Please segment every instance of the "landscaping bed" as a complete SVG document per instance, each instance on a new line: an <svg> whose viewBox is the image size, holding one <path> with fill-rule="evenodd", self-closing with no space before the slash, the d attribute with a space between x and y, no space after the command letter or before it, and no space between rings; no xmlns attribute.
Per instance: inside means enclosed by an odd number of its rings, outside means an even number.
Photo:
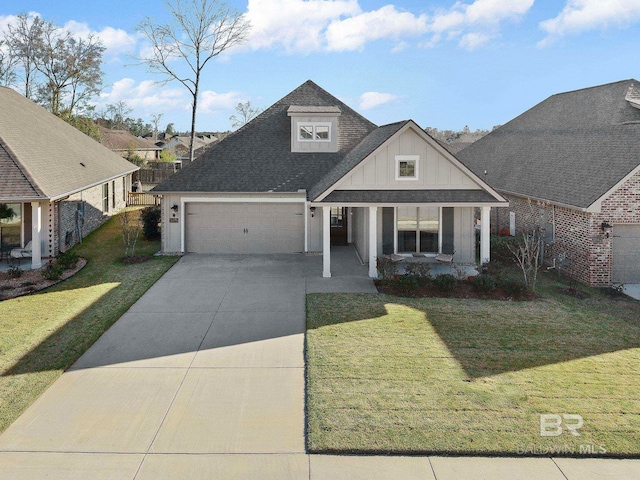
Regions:
<svg viewBox="0 0 640 480"><path fill-rule="evenodd" d="M507 301L526 301L535 299L537 296L534 292L524 289L515 293L504 287L496 287L488 291L474 289L473 282L474 277L464 280L458 280L453 288L447 291L442 291L433 281L421 279L415 281L411 286L407 286L405 281L401 277L394 281L373 280L378 292L394 296L422 298L430 297L435 298L453 298L476 299L485 299Z"/></svg>
<svg viewBox="0 0 640 480"><path fill-rule="evenodd" d="M309 451L322 453L447 454L593 456L640 456L640 399L637 394L640 376L640 303L619 297L614 299L593 290L583 299L559 293L556 277L544 276L538 299L526 303L452 298L402 298L386 295L313 294L307 296L307 430ZM540 436L540 414L580 415L584 422L577 436L570 434L564 423L560 436Z"/></svg>
<svg viewBox="0 0 640 480"><path fill-rule="evenodd" d="M6 272L0 272L0 301L36 292L52 286L73 276L85 266L87 261L81 258L73 268L64 271L58 279L46 279L42 274L46 266L36 270L29 270L21 271L20 276L13 276Z"/></svg>

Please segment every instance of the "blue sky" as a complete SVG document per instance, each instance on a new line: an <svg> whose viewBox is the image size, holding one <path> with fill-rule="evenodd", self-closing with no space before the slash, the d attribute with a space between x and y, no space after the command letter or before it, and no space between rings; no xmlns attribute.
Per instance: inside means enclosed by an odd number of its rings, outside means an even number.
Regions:
<svg viewBox="0 0 640 480"><path fill-rule="evenodd" d="M229 118L238 102L250 100L256 106L266 108L309 78L379 125L411 118L422 126L442 129L489 128L504 123L555 93L631 78L640 78L638 52L640 45L640 0L448 0L428 1L398 0L392 3L375 0L230 0L226 3L245 13L253 27L247 43L218 57L205 71L196 130L230 130ZM123 100L133 109L131 116L149 121L152 113L164 113L162 124L173 122L180 131L189 129L189 94L180 84L156 85L157 78L130 59L146 46L134 28L147 15L162 23L168 20L166 8L160 0L101 0L92 2L71 0L1 0L0 5L0 29L20 13L33 12L80 35L95 33L107 47L104 58L105 86L102 95L93 102L101 106Z"/></svg>

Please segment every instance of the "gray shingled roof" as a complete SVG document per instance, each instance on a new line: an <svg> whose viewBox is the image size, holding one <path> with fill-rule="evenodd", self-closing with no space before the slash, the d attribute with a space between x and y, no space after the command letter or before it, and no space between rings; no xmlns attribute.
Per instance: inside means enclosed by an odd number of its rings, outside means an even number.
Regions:
<svg viewBox="0 0 640 480"><path fill-rule="evenodd" d="M136 166L122 158L75 128L13 90L0 86L0 141L2 148L0 154L0 198L4 201L33 199L35 194L40 198L56 198L137 170Z"/></svg>
<svg viewBox="0 0 640 480"><path fill-rule="evenodd" d="M632 106L625 98L638 92L638 80L630 80L554 95L459 152L456 156L479 176L496 189L586 209L640 165L640 110Z"/></svg>
<svg viewBox="0 0 640 480"><path fill-rule="evenodd" d="M322 202L333 203L448 203L463 203L467 202L480 203L496 203L497 201L489 192L482 190L334 190L322 200Z"/></svg>
<svg viewBox="0 0 640 480"><path fill-rule="evenodd" d="M249 123L231 134L214 146L196 161L188 165L153 189L157 193L168 192L296 192L300 189L309 190L340 162L365 136L376 130L376 126L311 81L307 81L299 87L267 109ZM341 113L338 119L338 153L291 153L290 136L291 120L286 111L293 105L308 107L337 107Z"/></svg>
<svg viewBox="0 0 640 480"><path fill-rule="evenodd" d="M32 180L27 177L17 162L11 154L9 149L0 141L0 201L9 201L13 199L30 199L35 200L44 198L44 194L39 190Z"/></svg>

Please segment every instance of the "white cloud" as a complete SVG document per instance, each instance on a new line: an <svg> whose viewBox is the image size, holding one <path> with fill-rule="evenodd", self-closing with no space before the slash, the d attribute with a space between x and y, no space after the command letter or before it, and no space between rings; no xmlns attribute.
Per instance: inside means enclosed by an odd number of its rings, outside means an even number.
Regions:
<svg viewBox="0 0 640 480"><path fill-rule="evenodd" d="M322 49L325 42L323 38L324 31L331 21L347 16L357 15L361 11L357 0L249 0L248 4L247 19L251 24L251 32L247 44L255 49L266 48L277 46L282 47L289 53L308 53Z"/></svg>
<svg viewBox="0 0 640 480"><path fill-rule="evenodd" d="M138 36L134 34L130 34L121 29L117 29L108 26L99 31L91 30L86 23L82 23L71 20L62 27L74 35L83 38L93 35L98 38L106 48L105 54L111 56L116 56L122 53L133 54L138 41Z"/></svg>
<svg viewBox="0 0 640 480"><path fill-rule="evenodd" d="M463 48L467 50L473 51L489 42L494 37L493 35L475 32L470 32L472 33L465 34L460 38L459 45Z"/></svg>
<svg viewBox="0 0 640 480"><path fill-rule="evenodd" d="M421 46L432 47L439 43L445 35L449 40L459 38L459 45L464 49L472 50L486 44L489 40L498 36L500 23L507 20L518 20L527 13L533 4L535 0L512 0L508 2L501 0L477 0L469 5L457 1L450 9L438 11L430 20L429 31L433 34L429 41L423 42Z"/></svg>
<svg viewBox="0 0 640 480"><path fill-rule="evenodd" d="M150 80L146 80L136 84L135 80L131 78L123 78L112 85L110 90L106 89L101 93L97 101L99 108L119 101L123 101L131 108L135 110L135 116L142 116L147 115L153 112L169 112L172 110L190 110L190 102L185 88L169 88Z"/></svg>
<svg viewBox="0 0 640 480"><path fill-rule="evenodd" d="M360 97L359 109L364 110L368 110L376 107L382 105L392 102L400 98L396 95L388 93L376 92L364 92Z"/></svg>
<svg viewBox="0 0 640 480"><path fill-rule="evenodd" d="M540 28L547 33L547 37L540 42L538 46L545 46L551 43L559 37L566 35L594 29L604 29L612 27L624 27L633 23L640 22L640 0L568 0L563 10L554 18L546 20L540 23Z"/></svg>
<svg viewBox="0 0 640 480"><path fill-rule="evenodd" d="M356 50L362 50L367 42L382 39L398 40L402 37L410 37L422 35L427 32L427 15L416 16L409 12L397 10L393 5L388 5L376 10L363 13L344 19L332 21L326 31L327 49L333 51Z"/></svg>
<svg viewBox="0 0 640 480"><path fill-rule="evenodd" d="M210 91L203 91L199 101L199 113L209 114L216 113L222 110L233 110L239 102L246 100L244 96L238 92L217 93L209 90Z"/></svg>

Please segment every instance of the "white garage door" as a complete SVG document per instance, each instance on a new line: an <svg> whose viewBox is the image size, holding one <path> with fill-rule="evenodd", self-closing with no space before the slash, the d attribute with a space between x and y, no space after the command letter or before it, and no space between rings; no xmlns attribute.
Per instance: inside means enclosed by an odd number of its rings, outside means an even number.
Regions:
<svg viewBox="0 0 640 480"><path fill-rule="evenodd" d="M617 224L613 226L613 252L612 279L613 283L632 284L640 283L640 225L629 225Z"/></svg>
<svg viewBox="0 0 640 480"><path fill-rule="evenodd" d="M192 253L293 253L302 252L304 248L304 203L187 203L185 233L186 251Z"/></svg>

